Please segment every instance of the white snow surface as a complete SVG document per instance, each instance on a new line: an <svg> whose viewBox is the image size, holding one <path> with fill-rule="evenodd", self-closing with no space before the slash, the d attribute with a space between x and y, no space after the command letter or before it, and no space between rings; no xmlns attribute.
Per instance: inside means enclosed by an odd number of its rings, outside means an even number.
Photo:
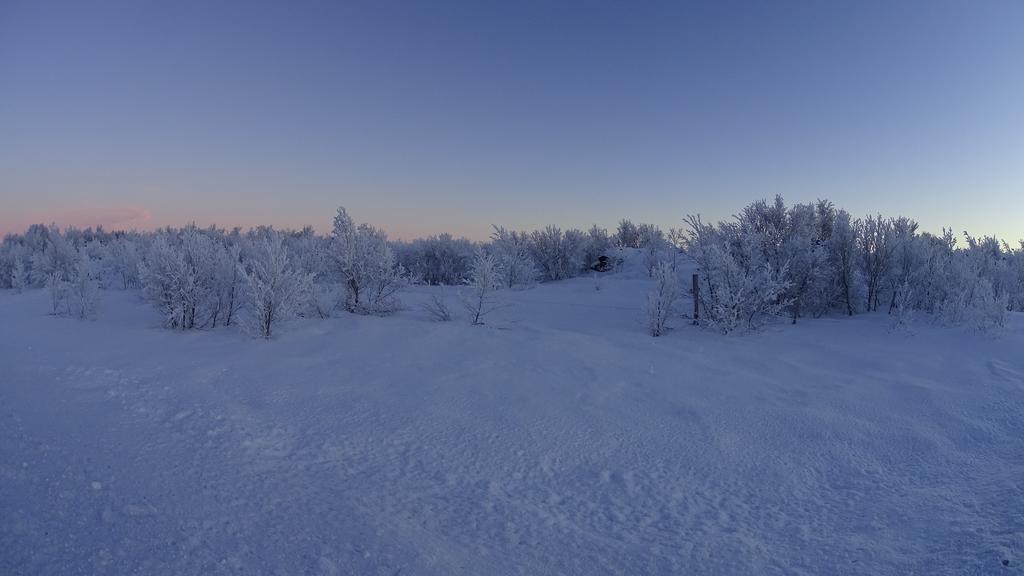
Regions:
<svg viewBox="0 0 1024 576"><path fill-rule="evenodd" d="M488 317L486 326L432 322L416 303L439 291L455 303L455 288L417 287L405 292L406 309L392 317L345 316L287 323L272 341L251 340L233 329L184 332L166 330L136 292L105 291L96 322L49 317L43 292L0 293L0 574L382 574L1024 574L1024 317L1012 315L1008 331L997 339L917 320L913 334L889 332L885 313L775 324L758 334L725 337L678 320L664 338L647 337L639 308L651 283L634 263L620 274L587 277L501 293L508 306Z"/></svg>

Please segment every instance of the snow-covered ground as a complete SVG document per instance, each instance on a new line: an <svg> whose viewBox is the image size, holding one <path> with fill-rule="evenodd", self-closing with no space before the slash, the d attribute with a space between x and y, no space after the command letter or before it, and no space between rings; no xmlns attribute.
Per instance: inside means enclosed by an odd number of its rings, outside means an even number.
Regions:
<svg viewBox="0 0 1024 576"><path fill-rule="evenodd" d="M440 288L414 288L404 294L407 310L387 318L350 316L292 322L272 341L251 340L232 330L177 332L161 329L154 312L134 292L106 291L96 322L49 317L44 293L0 294L0 574L901 574L1024 574L1024 317L1013 315L1007 333L997 339L918 322L913 335L890 332L884 313L777 325L755 335L725 337L677 322L663 338L647 337L638 306L651 283L634 269L600 279L582 278L504 294L508 305L481 326L432 322L416 304Z"/></svg>

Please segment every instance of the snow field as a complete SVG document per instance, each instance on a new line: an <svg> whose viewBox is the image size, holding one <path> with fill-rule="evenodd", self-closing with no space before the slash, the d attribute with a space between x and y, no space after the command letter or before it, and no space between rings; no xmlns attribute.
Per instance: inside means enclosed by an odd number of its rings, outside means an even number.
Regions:
<svg viewBox="0 0 1024 576"><path fill-rule="evenodd" d="M232 330L178 332L161 329L155 313L133 292L104 291L98 321L48 317L42 292L0 295L0 560L2 574L1019 574L1023 572L1024 541L1024 318L1012 313L1006 335L993 339L919 322L911 335L890 333L884 313L774 325L759 334L728 338L675 321L675 329L659 339L646 337L638 303L651 283L644 275L628 270L595 281L583 277L502 294L507 304L480 326L430 322L417 303L440 291L455 304L455 288L416 287L403 294L406 309L388 318L350 316L288 323L273 341L251 340Z"/></svg>

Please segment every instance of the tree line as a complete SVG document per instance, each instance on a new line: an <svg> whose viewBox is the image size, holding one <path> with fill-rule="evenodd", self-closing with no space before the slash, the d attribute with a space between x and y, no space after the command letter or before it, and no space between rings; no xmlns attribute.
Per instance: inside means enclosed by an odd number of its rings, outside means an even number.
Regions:
<svg viewBox="0 0 1024 576"><path fill-rule="evenodd" d="M873 215L858 219L826 200L789 206L780 197L751 203L730 220L711 224L696 216L686 216L679 227L664 231L655 226L622 220L612 233L595 225L586 231L549 226L535 231L518 231L496 226L488 242L475 242L445 234L406 242L390 240L382 230L366 223L357 224L343 207L337 210L330 233L322 236L309 227L299 230L202 228L192 225L147 232L31 226L24 233L7 235L0 246L0 289L45 288L52 313L87 318L95 316L98 289L140 290L168 328L185 330L237 325L254 336L270 338L281 321L296 317L328 317L340 313L387 315L399 308L399 292L409 284L467 286L462 302L475 324L494 308L494 292L575 277L595 269L614 269L626 249L637 251L655 286L642 303L649 330L655 337L667 330L680 297L695 296L701 308L700 323L725 333L754 330L772 320L884 311L899 325L916 312L949 324L969 324L985 331L1002 328L1008 311L1024 311L1024 242L1015 247L991 237L922 232L911 218ZM695 295L684 292L679 263L689 258L696 264L700 286ZM452 318L446 305L435 298L427 307L436 320Z"/></svg>

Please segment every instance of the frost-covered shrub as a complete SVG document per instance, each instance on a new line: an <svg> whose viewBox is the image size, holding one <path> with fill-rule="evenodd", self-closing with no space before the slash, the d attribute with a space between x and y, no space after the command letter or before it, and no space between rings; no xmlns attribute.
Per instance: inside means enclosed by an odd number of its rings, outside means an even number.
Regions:
<svg viewBox="0 0 1024 576"><path fill-rule="evenodd" d="M31 286L31 267L32 257L27 248L15 238L8 236L0 247L0 288L13 288L17 293Z"/></svg>
<svg viewBox="0 0 1024 576"><path fill-rule="evenodd" d="M649 277L654 277L656 271L662 263L672 261L672 249L663 232L654 226L642 225L639 230L644 261Z"/></svg>
<svg viewBox="0 0 1024 576"><path fill-rule="evenodd" d="M1006 268L1006 283L1008 298L1008 309L1017 311L1024 312L1024 240L1020 240L1020 247L1015 250L1010 248L1009 244L1004 244L1004 248L1007 255L1008 262Z"/></svg>
<svg viewBox="0 0 1024 576"><path fill-rule="evenodd" d="M13 235L7 235L0 246L0 288L12 288L19 292L31 285L30 273L31 269L31 254L20 238Z"/></svg>
<svg viewBox="0 0 1024 576"><path fill-rule="evenodd" d="M106 265L114 275L119 279L121 288L125 290L140 287L140 282L138 273L140 258L136 242L127 238L118 238L111 243L107 254L109 261Z"/></svg>
<svg viewBox="0 0 1024 576"><path fill-rule="evenodd" d="M493 257L481 249L474 257L467 289L459 294L461 302L468 313L471 324L476 325L483 324L484 317L498 307L496 292L501 287L501 280Z"/></svg>
<svg viewBox="0 0 1024 576"><path fill-rule="evenodd" d="M71 278L74 274L74 270L77 263L78 255L74 247L56 227L43 228L46 234L43 249L33 255L30 277L34 285L51 285L53 278L58 276L63 279Z"/></svg>
<svg viewBox="0 0 1024 576"><path fill-rule="evenodd" d="M858 264L858 239L863 223L858 219L853 219L844 209L836 212L830 239L828 243L833 289L837 301L844 309L848 315L852 315L858 311L866 293L864 280Z"/></svg>
<svg viewBox="0 0 1024 576"><path fill-rule="evenodd" d="M339 208L334 221L331 244L328 253L336 278L345 289L344 307L347 311L364 314L390 314L398 308L397 294L406 284L405 272L398 263L384 232L366 224L356 226L344 208Z"/></svg>
<svg viewBox="0 0 1024 576"><path fill-rule="evenodd" d="M613 248L613 242L606 229L593 225L587 232L583 254L583 267L593 267L601 256L608 256Z"/></svg>
<svg viewBox="0 0 1024 576"><path fill-rule="evenodd" d="M910 326L913 315L913 306L914 290L909 281L906 281L896 288L890 308L890 330L895 331L910 332Z"/></svg>
<svg viewBox="0 0 1024 576"><path fill-rule="evenodd" d="M331 238L318 235L312 228L308 226L297 232L282 232L282 237L293 266L311 277L312 281L309 298L304 308L298 313L301 317L330 318L337 310L342 309L344 300L343 291L339 286L330 256Z"/></svg>
<svg viewBox="0 0 1024 576"><path fill-rule="evenodd" d="M702 222L699 217L689 216L686 221L688 225L687 253L695 260L700 270L699 304L701 309L700 320L702 324L714 327L724 333L757 329L767 320L782 313L788 303L783 296L789 285L784 278L785 268L778 272L774 271L759 248L760 236L742 232L739 227L726 225L716 226Z"/></svg>
<svg viewBox="0 0 1024 576"><path fill-rule="evenodd" d="M535 263L531 250L530 237L525 233L513 231L497 226L493 226L494 230L488 250L493 255L502 287L509 288L529 286L534 283L540 274Z"/></svg>
<svg viewBox="0 0 1024 576"><path fill-rule="evenodd" d="M439 322L447 322L452 320L454 316L449 305L443 296L438 294L432 294L429 300L422 305L423 308L432 320Z"/></svg>
<svg viewBox="0 0 1024 576"><path fill-rule="evenodd" d="M22 259L14 259L10 272L9 286L19 293L29 285L29 270Z"/></svg>
<svg viewBox="0 0 1024 576"><path fill-rule="evenodd" d="M991 282L986 279L979 280L978 292L971 308L970 325L980 332L992 334L1000 332L1006 327L1008 308L1008 297L1007 293L999 294L991 286Z"/></svg>
<svg viewBox="0 0 1024 576"><path fill-rule="evenodd" d="M142 284L144 297L158 310L166 327L179 329L212 328L225 313L224 289L221 284L228 276L223 270L233 262L232 258L225 255L217 232L213 230L202 231L192 225L179 231L165 230L157 234L139 267L139 279Z"/></svg>
<svg viewBox="0 0 1024 576"><path fill-rule="evenodd" d="M615 236L615 241L618 246L626 248L639 248L641 240L640 234L637 226L631 221L627 219L623 219L619 223Z"/></svg>
<svg viewBox="0 0 1024 576"><path fill-rule="evenodd" d="M67 312L80 319L90 319L95 318L98 305L98 290L97 267L90 259L87 254L83 253L79 257L74 276L67 284L65 288L65 296L67 300Z"/></svg>
<svg viewBox="0 0 1024 576"><path fill-rule="evenodd" d="M653 276L655 283L654 289L648 293L645 304L645 314L649 333L655 337L662 335L668 329L668 322L673 315L674 305L679 295L679 284L675 270L669 262L662 262L654 269Z"/></svg>
<svg viewBox="0 0 1024 576"><path fill-rule="evenodd" d="M237 314L243 307L244 299L242 294L244 278L239 267L243 259L242 255L243 251L240 243L225 244L217 243L214 249L212 309L211 318L211 327L215 328L219 320L226 326L231 326L234 322Z"/></svg>
<svg viewBox="0 0 1024 576"><path fill-rule="evenodd" d="M245 280L248 298L247 313L243 326L249 335L270 339L274 328L281 322L295 317L308 298L312 277L293 266L279 234L271 233L254 241L244 263L237 266Z"/></svg>
<svg viewBox="0 0 1024 576"><path fill-rule="evenodd" d="M1001 330L1005 325L1008 308L1008 294L999 292L990 279L984 276L984 264L978 257L969 253L956 253L947 269L946 280L947 286L942 299L938 306L938 311L943 322L950 325L967 325L982 332L995 332Z"/></svg>
<svg viewBox="0 0 1024 576"><path fill-rule="evenodd" d="M580 274L585 268L584 261L587 243L587 235L577 229L571 229L564 232L556 226L548 226L542 230L535 230L530 237L530 248L533 256L546 280L559 280L574 277Z"/></svg>
<svg viewBox="0 0 1024 576"><path fill-rule="evenodd" d="M778 247L779 260L777 264L787 284L783 297L789 304L789 313L793 323L807 310L815 313L828 307L831 302L828 281L828 253L824 239L820 237L819 213L813 204L794 205L788 212Z"/></svg>
<svg viewBox="0 0 1024 576"><path fill-rule="evenodd" d="M50 314L57 315L68 313L67 302L68 284L61 271L55 270L47 275L45 282L45 286L49 297L51 307Z"/></svg>
<svg viewBox="0 0 1024 576"><path fill-rule="evenodd" d="M333 316L335 312L341 309L344 299L342 290L337 284L331 283L319 283L315 281L311 283L309 304L311 315L321 318L329 318Z"/></svg>
<svg viewBox="0 0 1024 576"><path fill-rule="evenodd" d="M191 312L195 305L196 280L195 271L189 268L182 251L178 250L172 238L165 233L154 238L144 262L140 263L139 274L145 298L156 308L167 327L184 329L192 326L189 320L195 316Z"/></svg>
<svg viewBox="0 0 1024 576"><path fill-rule="evenodd" d="M895 233L892 221L878 216L869 216L862 221L860 232L857 237L858 247L862 262L861 273L866 285L865 309L869 311L877 310L881 296L881 292L892 267L896 248Z"/></svg>
<svg viewBox="0 0 1024 576"><path fill-rule="evenodd" d="M394 245L398 261L411 275L421 282L432 285L451 285L460 284L468 278L475 247L471 241L465 238L455 238L448 233L407 242L401 242Z"/></svg>

